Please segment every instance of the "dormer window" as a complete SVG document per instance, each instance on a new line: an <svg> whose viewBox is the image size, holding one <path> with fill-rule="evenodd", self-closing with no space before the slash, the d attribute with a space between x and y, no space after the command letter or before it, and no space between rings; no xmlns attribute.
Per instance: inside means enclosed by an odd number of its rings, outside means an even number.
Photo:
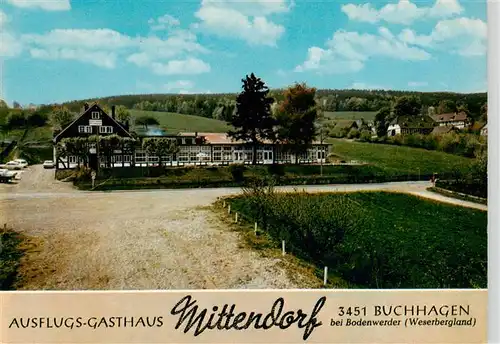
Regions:
<svg viewBox="0 0 500 344"><path fill-rule="evenodd" d="M91 114L91 118L94 119L98 120L99 118L100 120L100 112L98 111L93 111Z"/></svg>

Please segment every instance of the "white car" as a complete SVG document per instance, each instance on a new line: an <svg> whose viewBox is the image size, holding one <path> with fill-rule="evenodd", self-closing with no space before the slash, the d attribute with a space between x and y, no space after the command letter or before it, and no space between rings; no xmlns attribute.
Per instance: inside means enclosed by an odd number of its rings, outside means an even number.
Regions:
<svg viewBox="0 0 500 344"><path fill-rule="evenodd" d="M10 170L21 170L23 168L22 165L15 161L10 161L5 164L0 166L2 168Z"/></svg>
<svg viewBox="0 0 500 344"><path fill-rule="evenodd" d="M47 160L43 162L43 167L47 169L48 168L54 168L55 166L54 162L51 160Z"/></svg>
<svg viewBox="0 0 500 344"><path fill-rule="evenodd" d="M27 161L23 159L15 159L14 161L19 163L23 168L26 168L28 165Z"/></svg>

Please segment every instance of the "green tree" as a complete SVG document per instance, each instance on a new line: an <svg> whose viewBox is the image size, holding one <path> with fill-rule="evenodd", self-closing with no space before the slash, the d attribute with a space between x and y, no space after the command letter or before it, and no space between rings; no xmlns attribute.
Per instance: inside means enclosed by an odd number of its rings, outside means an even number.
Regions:
<svg viewBox="0 0 500 344"><path fill-rule="evenodd" d="M146 151L148 155L157 156L159 159L159 166L162 167L162 158L166 156L172 155L178 152L178 147L175 141L167 138L147 138L143 140L143 147Z"/></svg>
<svg viewBox="0 0 500 344"><path fill-rule="evenodd" d="M387 131L391 117L391 109L388 107L383 107L376 113L375 118L375 126L377 134L378 137L382 137L387 135Z"/></svg>
<svg viewBox="0 0 500 344"><path fill-rule="evenodd" d="M53 126L57 128L62 130L74 120L74 114L66 107L60 107L56 109L52 112L51 119Z"/></svg>
<svg viewBox="0 0 500 344"><path fill-rule="evenodd" d="M125 106L119 105L121 106L117 106L116 111L116 116L117 120L123 123L130 120L131 116L130 112Z"/></svg>
<svg viewBox="0 0 500 344"><path fill-rule="evenodd" d="M147 130L149 125L159 125L159 123L157 119L155 117L151 116L144 116L136 119L135 124L137 125L141 125Z"/></svg>
<svg viewBox="0 0 500 344"><path fill-rule="evenodd" d="M393 112L396 117L401 116L415 116L415 117L420 115L422 106L421 102L419 98L415 96L402 96L397 99L394 105Z"/></svg>
<svg viewBox="0 0 500 344"><path fill-rule="evenodd" d="M437 108L437 114L452 113L456 112L457 110L457 106L455 102L451 100L447 99L440 101Z"/></svg>
<svg viewBox="0 0 500 344"><path fill-rule="evenodd" d="M8 116L7 119L7 126L9 129L18 128L24 127L27 123L25 113L21 111L11 111Z"/></svg>
<svg viewBox="0 0 500 344"><path fill-rule="evenodd" d="M285 145L285 149L295 154L295 163L298 163L298 155L307 151L316 135L316 121L318 117L318 112L315 99L316 89L307 87L306 83L297 84L287 89L284 93L284 101L281 102L276 115L278 127L278 140Z"/></svg>
<svg viewBox="0 0 500 344"><path fill-rule="evenodd" d="M8 105L4 100L0 99L0 109L7 109L8 107Z"/></svg>
<svg viewBox="0 0 500 344"><path fill-rule="evenodd" d="M246 142L251 146L253 151L252 158L252 164L256 164L257 158L257 147L266 139L274 139L274 128L275 121L271 114L271 105L275 100L268 96L269 90L263 81L252 73L251 75L242 80L243 86L243 90L237 97L236 111L229 122L235 129L228 131L228 135L237 140L242 140Z"/></svg>

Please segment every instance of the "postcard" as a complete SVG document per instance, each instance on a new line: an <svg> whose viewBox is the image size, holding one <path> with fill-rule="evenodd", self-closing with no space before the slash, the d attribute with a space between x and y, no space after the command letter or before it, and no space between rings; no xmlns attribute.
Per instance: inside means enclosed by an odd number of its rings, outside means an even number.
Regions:
<svg viewBox="0 0 500 344"><path fill-rule="evenodd" d="M233 0L158 1L6 0L0 6L0 152L0 343L484 343L492 339L488 304L491 275L488 253L489 204L492 192L490 142L497 126L493 89L488 23L486 1L442 0L339 1Z"/></svg>

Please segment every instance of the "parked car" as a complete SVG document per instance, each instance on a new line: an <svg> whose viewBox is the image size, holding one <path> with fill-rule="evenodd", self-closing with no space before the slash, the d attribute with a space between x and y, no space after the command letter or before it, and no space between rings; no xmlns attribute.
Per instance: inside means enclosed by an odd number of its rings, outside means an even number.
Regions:
<svg viewBox="0 0 500 344"><path fill-rule="evenodd" d="M17 173L9 170L7 169L0 169L0 182L4 183L3 182L7 183L9 182L16 177Z"/></svg>
<svg viewBox="0 0 500 344"><path fill-rule="evenodd" d="M23 168L26 168L28 166L28 162L26 160L22 159L15 159L14 161L19 163Z"/></svg>
<svg viewBox="0 0 500 344"><path fill-rule="evenodd" d="M47 169L48 168L54 168L55 166L54 162L51 160L46 160L45 162L44 160L43 167Z"/></svg>
<svg viewBox="0 0 500 344"><path fill-rule="evenodd" d="M11 170L20 170L23 168L22 165L15 161L10 161L5 164L1 165L0 164L0 168Z"/></svg>

